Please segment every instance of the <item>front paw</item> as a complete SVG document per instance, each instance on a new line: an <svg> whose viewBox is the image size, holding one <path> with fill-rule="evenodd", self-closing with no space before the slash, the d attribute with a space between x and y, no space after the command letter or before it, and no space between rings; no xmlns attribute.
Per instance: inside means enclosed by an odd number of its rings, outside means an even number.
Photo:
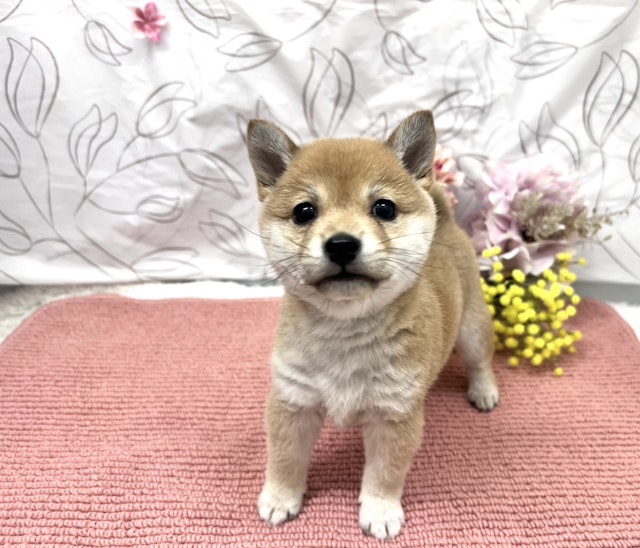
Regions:
<svg viewBox="0 0 640 548"><path fill-rule="evenodd" d="M258 506L259 514L263 520L273 526L279 525L287 521L294 519L300 513L303 503L303 497L304 493L296 493L283 488L279 488L266 484L261 493L258 502Z"/></svg>
<svg viewBox="0 0 640 548"><path fill-rule="evenodd" d="M368 496L361 496L360 501L361 503L359 515L359 522L360 526L365 533L380 540L389 540L394 538L399 534L404 523L404 513L401 504L399 500Z"/></svg>
<svg viewBox="0 0 640 548"><path fill-rule="evenodd" d="M470 381L469 387L467 393L468 400L479 410L485 412L491 411L499 402L499 392L495 377L492 372L483 373L474 376Z"/></svg>

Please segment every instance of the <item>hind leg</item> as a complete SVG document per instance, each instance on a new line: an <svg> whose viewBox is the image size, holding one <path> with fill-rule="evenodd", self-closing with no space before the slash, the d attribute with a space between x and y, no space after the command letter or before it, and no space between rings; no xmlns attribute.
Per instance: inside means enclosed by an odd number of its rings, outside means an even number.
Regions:
<svg viewBox="0 0 640 548"><path fill-rule="evenodd" d="M461 357L466 367L469 384L467 394L469 401L478 409L482 411L489 411L497 405L499 398L499 392L495 376L492 368L493 348L493 328L491 318L485 303L480 294L475 294L468 302L464 311L456 345L456 350Z"/></svg>

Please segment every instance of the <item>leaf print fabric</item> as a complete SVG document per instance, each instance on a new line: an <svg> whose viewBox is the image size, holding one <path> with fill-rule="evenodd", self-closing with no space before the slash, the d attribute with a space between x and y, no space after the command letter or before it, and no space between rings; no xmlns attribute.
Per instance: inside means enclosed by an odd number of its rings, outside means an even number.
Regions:
<svg viewBox="0 0 640 548"><path fill-rule="evenodd" d="M487 160L511 162L540 153L576 172L586 204L612 214L613 222L579 253L589 260L582 279L640 284L640 96L640 6L637 0L591 3L574 0L431 0L338 2L334 0L290 0L248 3L237 0L168 0L156 3L156 15L164 17L160 40L137 40L132 29L140 19L130 3L92 0L34 1L10 0L0 5L0 284L115 282L212 278L255 280L270 276L257 228L258 199L246 151L246 124L255 117L273 120L298 142L327 137L366 136L383 139L397 122L416 108L434 110L439 142L466 176L456 193L459 220L470 218L477 205L475 186Z"/></svg>

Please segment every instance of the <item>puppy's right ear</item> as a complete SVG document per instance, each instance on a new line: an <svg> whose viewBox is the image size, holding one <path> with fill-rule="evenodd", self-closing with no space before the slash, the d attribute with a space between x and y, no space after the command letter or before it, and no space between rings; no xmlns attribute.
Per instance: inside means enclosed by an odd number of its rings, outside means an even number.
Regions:
<svg viewBox="0 0 640 548"><path fill-rule="evenodd" d="M298 148L292 140L279 128L274 124L265 120L254 119L249 122L248 129L248 150L250 160L257 178L259 199L263 201L286 170Z"/></svg>

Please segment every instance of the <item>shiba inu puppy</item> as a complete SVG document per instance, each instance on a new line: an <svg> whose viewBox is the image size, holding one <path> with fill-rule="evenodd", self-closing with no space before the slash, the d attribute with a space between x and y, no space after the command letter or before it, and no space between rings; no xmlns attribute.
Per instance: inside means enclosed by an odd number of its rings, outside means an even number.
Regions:
<svg viewBox="0 0 640 548"><path fill-rule="evenodd" d="M481 411L489 411L498 403L498 390L492 369L493 335L491 320L480 289L478 264L471 244L455 222L446 198L431 177L436 138L431 111L418 111L404 120L385 142L361 138L320 140L300 148L277 126L262 120L251 120L248 129L248 149L263 206L259 225L268 256L285 289L272 361L273 384L266 411L268 458L265 484L258 502L259 515L273 526L296 517L301 510L312 449L327 415L338 425L361 424L365 448L365 464L359 499L359 523L364 532L382 540L397 536L405 520L401 500L405 478L421 442L425 396L454 349L462 356L469 377L468 400Z"/></svg>

